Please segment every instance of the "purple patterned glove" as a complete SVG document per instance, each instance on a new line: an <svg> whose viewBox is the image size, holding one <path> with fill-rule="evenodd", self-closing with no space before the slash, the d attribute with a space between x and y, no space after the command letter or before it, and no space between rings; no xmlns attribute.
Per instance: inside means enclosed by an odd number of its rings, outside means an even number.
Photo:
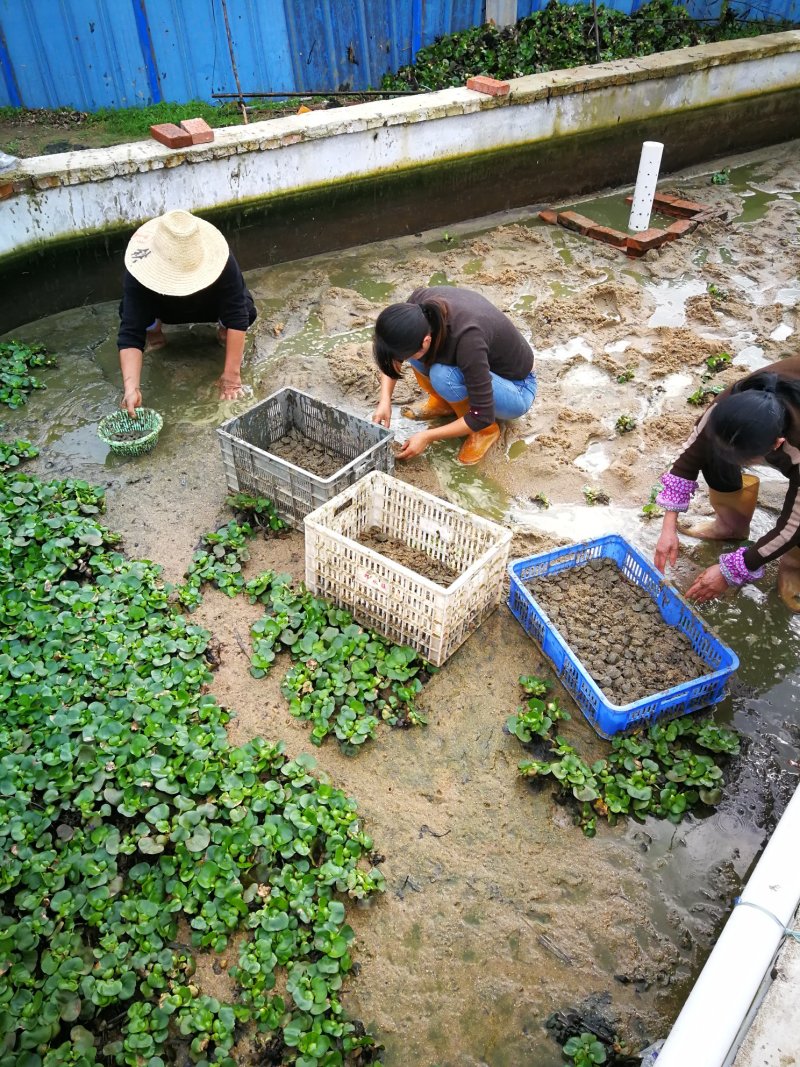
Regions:
<svg viewBox="0 0 800 1067"><path fill-rule="evenodd" d="M680 477L667 472L660 477L663 488L654 501L665 510L677 512L683 512L687 511L693 494L697 488L698 482Z"/></svg>
<svg viewBox="0 0 800 1067"><path fill-rule="evenodd" d="M751 573L744 562L745 548L739 548L732 552L721 555L719 559L719 566L722 574L729 586L739 586L760 579L766 571L763 566Z"/></svg>

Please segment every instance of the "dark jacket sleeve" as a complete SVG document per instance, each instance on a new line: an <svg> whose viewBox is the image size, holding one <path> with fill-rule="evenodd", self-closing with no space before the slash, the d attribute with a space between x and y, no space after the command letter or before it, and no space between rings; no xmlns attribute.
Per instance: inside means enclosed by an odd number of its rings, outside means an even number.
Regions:
<svg viewBox="0 0 800 1067"><path fill-rule="evenodd" d="M744 563L750 571L755 571L763 565L778 558L786 552L800 544L800 451L786 442L775 455L784 462L776 464L788 477L789 485L780 515L775 527L758 540L755 544L747 548L744 554Z"/></svg>
<svg viewBox="0 0 800 1067"><path fill-rule="evenodd" d="M678 477L689 480L696 481L701 470L706 464L709 457L710 442L706 428L711 410L711 406L696 423L690 436L685 443L682 451L671 467L670 473Z"/></svg>
<svg viewBox="0 0 800 1067"><path fill-rule="evenodd" d="M119 309L120 321L117 343L119 349L132 348L144 351L147 327L151 325L157 316L154 301L154 294L135 280L126 269L123 280L123 294Z"/></svg>
<svg viewBox="0 0 800 1067"><path fill-rule="evenodd" d="M231 255L217 283L219 299L219 320L223 326L237 330L246 331L250 324L248 293L242 273L235 258Z"/></svg>
<svg viewBox="0 0 800 1067"><path fill-rule="evenodd" d="M489 361L488 343L482 331L476 326L471 326L459 337L456 352L456 363L463 373L470 407L464 418L471 431L475 432L490 426L495 420L494 399Z"/></svg>
<svg viewBox="0 0 800 1067"><path fill-rule="evenodd" d="M774 528L745 550L744 563L752 573L765 564L778 558L786 552L800 544L800 451L786 442L777 453L770 453L770 463L787 476L789 485L780 516ZM671 473L684 479L697 480L698 475L710 459L711 442L706 427L711 407L697 422L681 453L671 468Z"/></svg>

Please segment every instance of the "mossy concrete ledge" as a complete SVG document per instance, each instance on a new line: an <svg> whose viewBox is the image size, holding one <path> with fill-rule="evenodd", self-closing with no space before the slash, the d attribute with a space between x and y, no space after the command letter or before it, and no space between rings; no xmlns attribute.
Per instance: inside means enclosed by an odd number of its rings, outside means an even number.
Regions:
<svg viewBox="0 0 800 1067"><path fill-rule="evenodd" d="M25 296L19 274L50 251L58 257L66 244L95 245L95 260L107 259L138 223L167 210L185 207L209 215L227 232L246 266L363 242L634 180L641 139L664 140L664 172L722 155L800 136L800 30L519 78L505 97L488 97L464 87L216 130L215 142L172 151L153 141L23 160L0 175L0 332L26 319L18 301ZM237 243L240 229L257 219L271 227L268 239L254 242L252 258ZM109 295L100 280L92 288L93 300Z"/></svg>

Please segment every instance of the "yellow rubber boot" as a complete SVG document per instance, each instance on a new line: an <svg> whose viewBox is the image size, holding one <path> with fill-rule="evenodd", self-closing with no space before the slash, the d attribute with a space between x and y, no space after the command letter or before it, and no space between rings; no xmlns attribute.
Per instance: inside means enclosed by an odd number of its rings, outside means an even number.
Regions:
<svg viewBox="0 0 800 1067"><path fill-rule="evenodd" d="M458 462L464 465L473 465L479 462L498 439L501 431L496 422L484 429L476 432L471 432L466 438L457 457ZM452 407L457 416L462 417L469 413L469 401L453 402Z"/></svg>
<svg viewBox="0 0 800 1067"><path fill-rule="evenodd" d="M415 378L420 386L428 395L427 399L420 404L402 409L401 414L410 419L422 420L445 416L453 414L453 407L433 389L430 378L419 372L416 368L412 367Z"/></svg>
<svg viewBox="0 0 800 1067"><path fill-rule="evenodd" d="M780 557L778 563L777 589L782 600L791 611L796 612L800 611L800 548L793 548Z"/></svg>
<svg viewBox="0 0 800 1067"><path fill-rule="evenodd" d="M760 481L756 476L749 474L742 474L742 489L732 492L720 492L713 489L709 489L709 499L715 514L713 519L690 522L679 521L678 529L689 536L706 540L740 540L748 537L751 520L757 504Z"/></svg>

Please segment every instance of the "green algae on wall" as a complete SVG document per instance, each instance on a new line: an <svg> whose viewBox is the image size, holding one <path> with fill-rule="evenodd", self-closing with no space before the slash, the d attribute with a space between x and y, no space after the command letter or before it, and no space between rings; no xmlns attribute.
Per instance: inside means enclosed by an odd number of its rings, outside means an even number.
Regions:
<svg viewBox="0 0 800 1067"><path fill-rule="evenodd" d="M354 180L308 186L300 190L222 204L212 210L197 212L224 231L243 269L248 269L450 224L467 219L634 182L642 140L655 139L665 142L663 173L725 155L787 140L800 135L800 89L761 94L753 94L723 105L691 108L627 124L603 108L592 130L567 137L554 137L509 148L460 155L443 162L377 172ZM121 291L122 255L132 228L116 226L103 233L82 232L33 249L24 247L0 260L0 335L29 320L67 308L117 297Z"/></svg>

